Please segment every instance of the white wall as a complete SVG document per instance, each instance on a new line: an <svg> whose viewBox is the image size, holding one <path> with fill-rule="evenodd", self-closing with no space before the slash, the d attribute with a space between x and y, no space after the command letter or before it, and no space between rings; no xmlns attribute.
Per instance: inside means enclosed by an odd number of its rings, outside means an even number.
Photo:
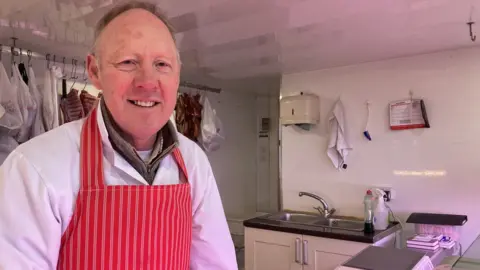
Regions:
<svg viewBox="0 0 480 270"><path fill-rule="evenodd" d="M257 112L257 163L256 198L257 202L256 207L257 212L277 212L279 209L279 170L278 166L279 160L279 147L278 142L279 128L278 124L279 114L279 84L277 91L272 91L271 95L267 96L258 96L256 100ZM261 132L262 118L270 118L270 128L268 132Z"/></svg>
<svg viewBox="0 0 480 270"><path fill-rule="evenodd" d="M255 202L256 162L255 158L257 146L256 141L256 122L255 95L248 93L244 94L227 91L217 94L207 94L213 108L217 111L217 115L220 117L226 133L226 138L219 150L207 154L211 163L212 167L222 199L225 210L228 217L241 217L248 213L255 213Z"/></svg>
<svg viewBox="0 0 480 270"><path fill-rule="evenodd" d="M269 152L270 157L275 157L266 163L257 163L258 140L257 131L259 115L264 115L263 110L257 111L257 100L266 98L270 99L278 97L281 76L256 78L251 78L240 80L224 80L183 72L182 79L215 87L221 88L222 92L218 94L211 93L207 95L212 100L212 105L217 111L226 131L226 140L219 150L208 154L221 194L227 218L242 220L253 216L258 211L264 210L258 208L258 198L268 197L269 207L274 207L273 202L278 200L278 189L274 189L277 194L271 194L273 189L257 188L271 185L274 180L278 186L278 145L276 151ZM271 112L270 117L278 118L278 106L269 104ZM267 179L257 175L258 171L269 171ZM278 140L272 135L269 144L270 150L275 139L275 146ZM278 131L275 121L272 122L272 133L275 129Z"/></svg>
<svg viewBox="0 0 480 270"><path fill-rule="evenodd" d="M390 204L395 213L404 220L413 211L466 214L470 218L464 229L462 243L465 249L479 233L480 219L478 208L480 200L480 139L480 48L459 50L359 65L283 76L281 95L302 91L312 91L321 97L321 123L310 132L300 131L291 127L282 127L282 184L284 209L309 210L318 203L312 199L298 196L299 191L313 192L323 197L337 209L339 214L363 216L362 198L366 189L376 185L392 186L397 192L397 198ZM336 171L326 156L327 136L327 115L341 94L354 149L350 156L348 170ZM425 99L431 128L405 131L390 131L388 124L388 102L408 97L411 89L415 96ZM372 101L370 127L373 141L369 142L362 136L366 115L366 99ZM404 176L394 173L399 170L422 172L426 170L446 172L443 176Z"/></svg>

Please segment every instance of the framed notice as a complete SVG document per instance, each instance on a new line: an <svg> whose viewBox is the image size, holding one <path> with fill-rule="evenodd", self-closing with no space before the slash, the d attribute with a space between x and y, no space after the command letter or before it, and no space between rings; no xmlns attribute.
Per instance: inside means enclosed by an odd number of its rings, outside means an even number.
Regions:
<svg viewBox="0 0 480 270"><path fill-rule="evenodd" d="M407 100L398 101L390 103L390 128L393 130L399 130L421 128L428 128L430 127L426 113L425 105L422 99L409 99Z"/></svg>

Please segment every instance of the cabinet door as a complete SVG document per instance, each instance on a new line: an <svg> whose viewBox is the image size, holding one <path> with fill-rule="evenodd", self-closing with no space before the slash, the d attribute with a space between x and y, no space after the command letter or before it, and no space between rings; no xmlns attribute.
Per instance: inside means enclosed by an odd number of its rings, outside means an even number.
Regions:
<svg viewBox="0 0 480 270"><path fill-rule="evenodd" d="M301 247L302 235L293 234L259 229L245 228L245 270L302 270L301 257L302 256Z"/></svg>
<svg viewBox="0 0 480 270"><path fill-rule="evenodd" d="M308 236L303 235L302 247L304 254L303 260L304 264L303 270L333 270L368 246L368 244L361 243L341 240Z"/></svg>
<svg viewBox="0 0 480 270"><path fill-rule="evenodd" d="M320 251L316 251L311 254L311 260L304 266L303 270L334 270L343 263L352 257L351 256L331 253Z"/></svg>

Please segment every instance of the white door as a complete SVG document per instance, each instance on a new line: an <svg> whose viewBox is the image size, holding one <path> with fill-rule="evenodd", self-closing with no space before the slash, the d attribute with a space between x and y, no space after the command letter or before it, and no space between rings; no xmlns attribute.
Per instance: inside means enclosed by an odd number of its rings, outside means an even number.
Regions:
<svg viewBox="0 0 480 270"><path fill-rule="evenodd" d="M273 231L248 228L245 228L245 270L302 270L301 257L302 256L301 247L302 235L293 234Z"/></svg>
<svg viewBox="0 0 480 270"><path fill-rule="evenodd" d="M270 209L270 200L271 202L270 193L271 188L270 185L270 140L271 134L268 123L262 123L270 119L269 110L269 101L268 97L256 97L257 131L257 158L256 167L257 175L256 177L257 181L256 192L257 196L256 201L256 212L274 212L275 210Z"/></svg>
<svg viewBox="0 0 480 270"><path fill-rule="evenodd" d="M370 245L367 244L349 241L307 236L303 235L302 246L303 251L306 256L303 259L304 265L303 270L333 270Z"/></svg>

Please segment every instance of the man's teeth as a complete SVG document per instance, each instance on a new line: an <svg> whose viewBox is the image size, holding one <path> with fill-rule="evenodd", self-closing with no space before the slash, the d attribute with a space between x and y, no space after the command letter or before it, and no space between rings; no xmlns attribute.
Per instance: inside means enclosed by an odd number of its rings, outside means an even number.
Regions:
<svg viewBox="0 0 480 270"><path fill-rule="evenodd" d="M138 106L145 107L151 107L155 105L155 102L151 101L134 101L134 104Z"/></svg>

